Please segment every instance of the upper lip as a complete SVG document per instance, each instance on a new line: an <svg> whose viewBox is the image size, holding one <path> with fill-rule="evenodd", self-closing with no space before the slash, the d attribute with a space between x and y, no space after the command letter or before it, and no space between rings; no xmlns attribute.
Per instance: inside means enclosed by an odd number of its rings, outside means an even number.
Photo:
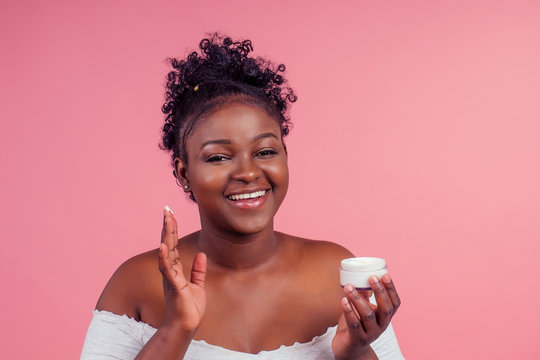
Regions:
<svg viewBox="0 0 540 360"><path fill-rule="evenodd" d="M236 191L233 191L225 195L226 197L234 195L247 194L248 194L259 191L268 191L271 189L269 188L254 188L252 189L244 189Z"/></svg>

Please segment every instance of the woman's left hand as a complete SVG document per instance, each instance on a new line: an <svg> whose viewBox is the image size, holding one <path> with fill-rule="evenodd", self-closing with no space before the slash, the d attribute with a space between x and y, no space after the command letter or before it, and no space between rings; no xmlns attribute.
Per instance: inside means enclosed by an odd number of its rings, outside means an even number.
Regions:
<svg viewBox="0 0 540 360"><path fill-rule="evenodd" d="M389 275L385 274L382 278L382 282L377 276L370 277L370 284L373 290L377 304L376 306L370 303L367 297L362 295L352 286L348 284L344 287L345 295L341 303L343 312L340 318L335 336L332 342L332 349L336 360L352 359L356 360L365 359L377 359L377 357L371 348L370 344L382 334L389 324L391 319L400 305L400 299Z"/></svg>

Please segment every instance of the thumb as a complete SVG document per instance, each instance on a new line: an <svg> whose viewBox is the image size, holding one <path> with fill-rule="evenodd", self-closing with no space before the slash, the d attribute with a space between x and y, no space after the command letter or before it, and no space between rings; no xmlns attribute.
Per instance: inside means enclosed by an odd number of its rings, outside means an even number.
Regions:
<svg viewBox="0 0 540 360"><path fill-rule="evenodd" d="M207 258L204 253L200 252L195 256L192 267L191 274L191 282L203 288L204 288L206 275Z"/></svg>

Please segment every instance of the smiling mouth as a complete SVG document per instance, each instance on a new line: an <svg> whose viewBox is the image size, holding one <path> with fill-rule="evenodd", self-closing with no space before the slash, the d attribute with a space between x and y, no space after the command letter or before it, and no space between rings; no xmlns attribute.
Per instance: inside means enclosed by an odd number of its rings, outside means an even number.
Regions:
<svg viewBox="0 0 540 360"><path fill-rule="evenodd" d="M267 191L265 190L259 190L261 191L256 191L251 193L237 194L227 196L229 200L235 201L249 199L255 199L264 196Z"/></svg>

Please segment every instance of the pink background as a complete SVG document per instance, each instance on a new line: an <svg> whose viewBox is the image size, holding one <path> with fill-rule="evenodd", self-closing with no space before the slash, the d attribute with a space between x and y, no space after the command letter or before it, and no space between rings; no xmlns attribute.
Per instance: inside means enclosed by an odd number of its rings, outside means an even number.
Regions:
<svg viewBox="0 0 540 360"><path fill-rule="evenodd" d="M77 359L96 300L112 272L124 259L158 246L162 208L166 203L174 209L184 234L198 229L196 206L187 201L172 179L168 155L158 150L166 57L186 55L185 49L195 47L205 32L218 30L253 40L257 54L284 62L299 99L292 112L295 127L287 141L290 154L291 182L289 194L277 218L277 229L298 235L336 241L359 255L385 256L404 302L393 323L404 355L410 359L531 359L540 357L539 333L540 301L538 253L540 249L540 2L536 1L195 1L84 1L3 1L0 9L1 99L1 283L2 359Z"/></svg>

